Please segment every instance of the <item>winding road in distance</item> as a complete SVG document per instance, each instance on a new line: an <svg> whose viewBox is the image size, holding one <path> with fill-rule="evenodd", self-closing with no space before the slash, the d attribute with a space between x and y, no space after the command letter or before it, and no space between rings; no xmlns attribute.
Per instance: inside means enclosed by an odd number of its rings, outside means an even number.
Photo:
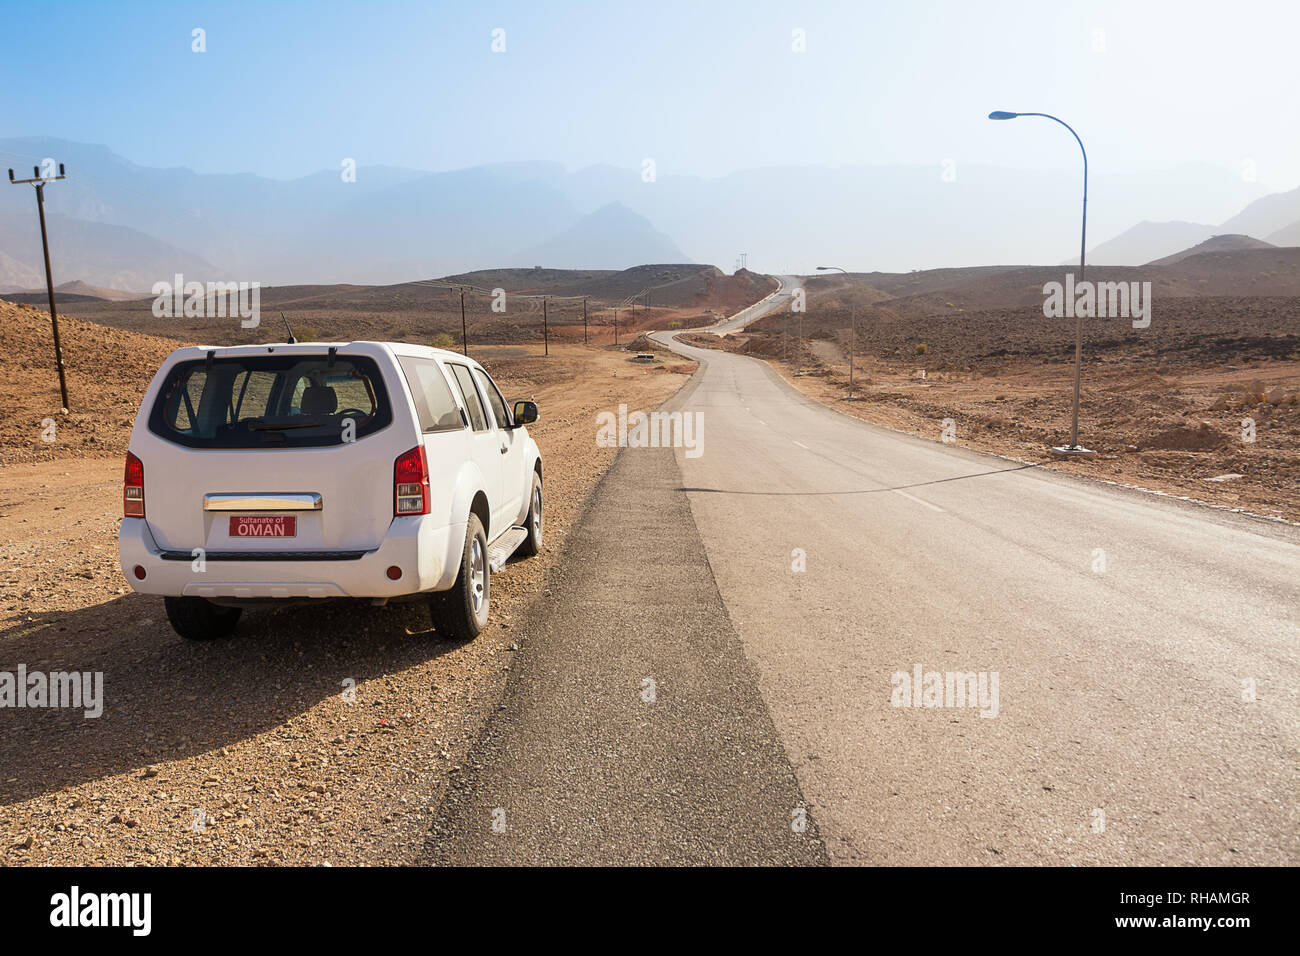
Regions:
<svg viewBox="0 0 1300 956"><path fill-rule="evenodd" d="M779 283L778 289L757 302L712 326L707 329L721 335L740 330L764 316L783 309L789 311L795 290L803 287L802 279L794 276L773 276Z"/></svg>

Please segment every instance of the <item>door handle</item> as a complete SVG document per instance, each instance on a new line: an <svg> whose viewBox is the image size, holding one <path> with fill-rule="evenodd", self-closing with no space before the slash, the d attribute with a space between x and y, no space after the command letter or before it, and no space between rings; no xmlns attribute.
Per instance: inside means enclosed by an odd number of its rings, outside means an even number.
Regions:
<svg viewBox="0 0 1300 956"><path fill-rule="evenodd" d="M504 455L508 453L508 446L504 445L500 447L500 453Z"/></svg>

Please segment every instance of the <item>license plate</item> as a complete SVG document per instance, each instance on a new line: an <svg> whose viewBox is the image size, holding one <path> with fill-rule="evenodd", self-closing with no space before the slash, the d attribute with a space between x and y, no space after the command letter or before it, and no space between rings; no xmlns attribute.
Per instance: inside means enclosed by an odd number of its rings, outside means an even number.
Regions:
<svg viewBox="0 0 1300 956"><path fill-rule="evenodd" d="M272 516L259 515L255 516L230 516L229 535L233 538L263 538L296 537L296 516Z"/></svg>

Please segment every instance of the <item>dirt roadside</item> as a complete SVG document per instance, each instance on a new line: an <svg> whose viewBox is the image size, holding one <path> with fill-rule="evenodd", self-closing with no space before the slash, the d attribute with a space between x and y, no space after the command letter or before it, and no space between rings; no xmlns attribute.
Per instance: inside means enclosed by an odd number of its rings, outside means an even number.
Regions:
<svg viewBox="0 0 1300 956"><path fill-rule="evenodd" d="M348 603L246 613L234 638L207 646L185 643L169 629L160 599L134 595L123 582L115 558L123 448L129 429L118 422L148 380L127 382L121 396L101 395L94 410L59 418L62 441L40 442L40 421L50 413L48 390L26 381L49 370L38 356L15 356L7 340L4 362L15 370L1 394L11 426L0 490L0 670L103 672L103 716L89 719L80 711L0 708L0 865L384 864L408 862L423 843L432 814L496 703L521 637L513 623L532 602L546 603L568 532L617 451L595 444L595 414L618 406L654 408L683 384L692 364L633 364L625 352L554 344L547 360L531 345L483 349L472 354L490 369L509 397L535 396L543 416L532 429L546 461L547 541L542 556L510 565L494 577L491 627L470 645L451 644L432 631L422 604L371 607ZM88 323L69 323L72 336L96 334ZM153 355L138 364L152 372Z"/></svg>

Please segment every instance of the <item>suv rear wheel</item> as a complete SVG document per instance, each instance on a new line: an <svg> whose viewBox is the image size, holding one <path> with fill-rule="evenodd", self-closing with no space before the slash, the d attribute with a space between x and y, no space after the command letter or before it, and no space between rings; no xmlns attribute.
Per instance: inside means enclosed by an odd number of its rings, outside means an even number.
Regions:
<svg viewBox="0 0 1300 956"><path fill-rule="evenodd" d="M486 627L490 608L490 574L486 536L479 518L472 513L469 518L459 574L453 587L449 591L431 593L428 598L430 615L435 628L452 641L472 641Z"/></svg>
<svg viewBox="0 0 1300 956"><path fill-rule="evenodd" d="M197 641L210 640L228 636L233 633L243 610L238 607L222 607L200 597L164 597L166 614L174 630L184 639Z"/></svg>

